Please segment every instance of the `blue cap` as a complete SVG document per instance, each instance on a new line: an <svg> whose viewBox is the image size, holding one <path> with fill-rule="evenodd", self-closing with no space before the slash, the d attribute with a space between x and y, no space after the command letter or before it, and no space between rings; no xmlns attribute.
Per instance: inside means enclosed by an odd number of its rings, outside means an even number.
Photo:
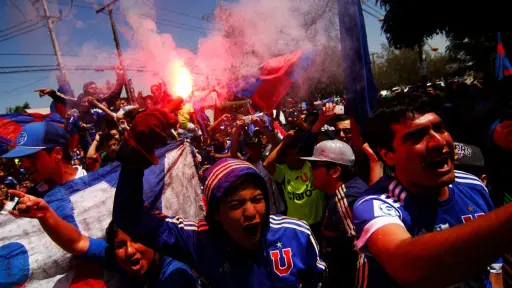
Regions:
<svg viewBox="0 0 512 288"><path fill-rule="evenodd" d="M68 149L69 136L64 129L55 123L47 122L39 122L26 125L18 135L16 141L16 146L14 149L2 156L2 158L14 158L21 157L38 152L39 151L46 148L51 148L60 147L66 149Z"/></svg>

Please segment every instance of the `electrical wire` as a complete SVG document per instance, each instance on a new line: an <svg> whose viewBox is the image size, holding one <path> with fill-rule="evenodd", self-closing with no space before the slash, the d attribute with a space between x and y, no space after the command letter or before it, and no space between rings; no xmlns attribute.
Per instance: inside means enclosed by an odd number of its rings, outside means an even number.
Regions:
<svg viewBox="0 0 512 288"><path fill-rule="evenodd" d="M34 89L30 86L36 84L45 80L49 78L51 76L47 76L45 77L32 82L26 83L23 85L13 89L5 91L0 92L0 93L4 94L5 93L11 93L22 89L25 88Z"/></svg>
<svg viewBox="0 0 512 288"><path fill-rule="evenodd" d="M46 27L46 24L42 24L44 25L41 25L32 29L17 34L9 37L0 39L0 42L3 42L11 39L16 37L24 35L37 30L41 28Z"/></svg>
<svg viewBox="0 0 512 288"><path fill-rule="evenodd" d="M39 21L37 22L23 27L23 26L13 30L9 31L6 33L2 35L0 35L0 38L7 37L8 37L18 32L26 31L26 30L36 26L42 22L43 21Z"/></svg>
<svg viewBox="0 0 512 288"><path fill-rule="evenodd" d="M0 33L2 33L6 31L10 30L19 26L21 26L27 23L32 22L35 20L33 19L29 19L31 20L24 21L16 24L4 29L0 30Z"/></svg>
<svg viewBox="0 0 512 288"><path fill-rule="evenodd" d="M66 14L67 15L62 17L63 19L68 18L68 17L70 14L72 10L74 2L74 0L70 0L70 6Z"/></svg>
<svg viewBox="0 0 512 288"><path fill-rule="evenodd" d="M155 23L160 25L178 29L205 34L208 30L204 28L190 25L184 23L176 22L159 18L157 17L155 21ZM92 7L88 7L80 5L79 5L75 3L74 6L76 8L91 10L95 11ZM138 14L144 17L153 20L152 18L148 16L143 14ZM122 13L114 11L112 13L116 15L122 15ZM47 3L51 4L58 5L58 3L50 2L50 1ZM184 25L182 26L176 26L178 25ZM162 21L166 21L167 22L162 22Z"/></svg>
<svg viewBox="0 0 512 288"><path fill-rule="evenodd" d="M363 2L362 4L374 12L378 14L377 15L381 17L382 18L384 18L384 14L380 11L368 4L369 3Z"/></svg>
<svg viewBox="0 0 512 288"><path fill-rule="evenodd" d="M367 13L368 15L372 16L376 19L379 20L381 17L376 16L376 15L369 11L364 8L362 8L363 12Z"/></svg>
<svg viewBox="0 0 512 288"><path fill-rule="evenodd" d="M201 21L210 22L206 20L199 17L198 17L184 13L177 11L165 8L159 8L158 10L166 11L167 12L172 13L186 17L197 20Z"/></svg>
<svg viewBox="0 0 512 288"><path fill-rule="evenodd" d="M57 64L53 64L51 65L36 65L18 66L0 66L0 69L17 69L34 68L40 68L55 67L56 65Z"/></svg>
<svg viewBox="0 0 512 288"><path fill-rule="evenodd" d="M194 26L178 22L170 21L172 20L157 19L158 21L168 23L177 25L181 25L187 27L198 30L204 30L206 32L209 30L202 27ZM141 16L148 17L145 15L141 14Z"/></svg>
<svg viewBox="0 0 512 288"><path fill-rule="evenodd" d="M14 2L13 0L10 0L11 3L15 8L23 17L26 21L27 19L25 15L21 10Z"/></svg>
<svg viewBox="0 0 512 288"><path fill-rule="evenodd" d="M56 71L60 70L56 67L57 68L43 69L35 69L23 70L5 71L0 71L0 75L13 74L27 73L42 72L49 72Z"/></svg>

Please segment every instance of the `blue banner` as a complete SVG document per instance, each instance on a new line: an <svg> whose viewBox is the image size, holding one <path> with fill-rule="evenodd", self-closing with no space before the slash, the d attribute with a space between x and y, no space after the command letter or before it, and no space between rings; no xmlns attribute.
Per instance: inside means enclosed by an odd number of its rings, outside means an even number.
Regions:
<svg viewBox="0 0 512 288"><path fill-rule="evenodd" d="M342 69L343 68L345 88L347 95L347 102L345 106L345 112L354 118L357 123L364 129L368 116L375 105L377 101L377 92L371 68L371 64L363 15L362 8L360 0L338 0L338 8L340 32Z"/></svg>

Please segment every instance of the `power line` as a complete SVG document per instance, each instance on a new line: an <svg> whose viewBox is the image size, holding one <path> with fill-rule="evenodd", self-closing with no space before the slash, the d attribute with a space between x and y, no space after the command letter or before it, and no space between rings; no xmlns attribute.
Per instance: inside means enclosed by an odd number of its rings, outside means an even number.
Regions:
<svg viewBox="0 0 512 288"><path fill-rule="evenodd" d="M47 25L43 23L43 25L41 25L32 29L17 34L6 38L0 39L0 42L3 42L11 39L16 37L24 35L37 30L46 26Z"/></svg>
<svg viewBox="0 0 512 288"><path fill-rule="evenodd" d="M51 53L0 53L0 56L46 56L55 57L55 54ZM63 57L67 57L86 58L98 58L116 60L115 56L107 56L89 55L69 54L62 54ZM130 58L126 58L131 62L142 62L142 60L138 59Z"/></svg>
<svg viewBox="0 0 512 288"><path fill-rule="evenodd" d="M193 32L204 33L208 31L207 29L200 27L194 26L179 22L172 21L164 19L158 18L158 16L155 20L154 19L155 23L160 25L184 30ZM84 9L90 10L93 8L91 7L87 7L76 4L75 3L74 7ZM146 15L142 14L138 14L138 15L148 19L153 20L152 18ZM113 11L113 14L117 15L122 16L123 14L119 12ZM58 3L50 2L49 3L51 4L58 5ZM178 25L183 25L181 26L176 26ZM166 22L161 22L164 21Z"/></svg>
<svg viewBox="0 0 512 288"><path fill-rule="evenodd" d="M71 2L70 1L70 6L65 16L61 17L63 18L67 18L70 14L72 10L74 2L74 0L70 0Z"/></svg>
<svg viewBox="0 0 512 288"><path fill-rule="evenodd" d="M0 35L0 38L5 37L11 36L12 35L18 32L22 31L26 31L26 30L36 26L36 25L41 23L43 21L40 21L30 24L27 26L18 27L17 29L11 30L4 34L5 35Z"/></svg>
<svg viewBox="0 0 512 288"><path fill-rule="evenodd" d="M203 21L208 22L210 22L206 20L199 17L198 17L184 13L177 11L165 8L159 8L159 10L165 11L171 13L172 13L186 17L193 19Z"/></svg>
<svg viewBox="0 0 512 288"><path fill-rule="evenodd" d="M57 65L53 64L51 65L36 65L18 66L0 66L0 69L17 69L34 68L41 68L54 67Z"/></svg>
<svg viewBox="0 0 512 288"><path fill-rule="evenodd" d="M367 13L367 14L372 16L378 20L382 17L377 16L371 12L367 10L364 8L362 8L363 12Z"/></svg>
<svg viewBox="0 0 512 288"><path fill-rule="evenodd" d="M0 29L0 33L3 33L4 32L18 27L34 21L34 19L29 19L31 20L24 21L13 25L7 28L5 28L1 30Z"/></svg>
<svg viewBox="0 0 512 288"><path fill-rule="evenodd" d="M194 29L200 30L204 30L206 33L208 30L202 27L194 26L178 22L175 22L170 20L158 19L158 21L173 24L180 25ZM149 18L148 16L141 14L141 16Z"/></svg>
<svg viewBox="0 0 512 288"><path fill-rule="evenodd" d="M29 83L26 83L23 85L13 89L5 91L0 92L3 93L9 93L14 92L20 90L24 88L28 88L33 89L33 88L29 86L36 84L45 80L49 78L51 76L47 76L45 77Z"/></svg>
<svg viewBox="0 0 512 288"><path fill-rule="evenodd" d="M369 3L363 2L363 6L364 5L368 8L372 10L373 12L377 13L377 15L381 16L382 19L384 17L384 14L381 12L383 11L380 11L368 4Z"/></svg>
<svg viewBox="0 0 512 288"><path fill-rule="evenodd" d="M15 4L13 0L10 0L11 3L15 8L23 17L26 21L27 19L26 17L19 7Z"/></svg>

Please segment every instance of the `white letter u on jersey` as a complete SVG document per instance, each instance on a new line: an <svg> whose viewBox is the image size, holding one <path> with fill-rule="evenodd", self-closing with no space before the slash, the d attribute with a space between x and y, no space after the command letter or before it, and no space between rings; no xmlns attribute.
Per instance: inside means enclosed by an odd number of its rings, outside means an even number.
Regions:
<svg viewBox="0 0 512 288"><path fill-rule="evenodd" d="M292 253L290 248L284 248L286 249L282 249L285 261L285 263L284 267L281 266L280 259L280 254L279 250L275 250L269 252L273 261L273 265L275 272L281 276L288 275L292 269L293 267L293 262L291 257Z"/></svg>

